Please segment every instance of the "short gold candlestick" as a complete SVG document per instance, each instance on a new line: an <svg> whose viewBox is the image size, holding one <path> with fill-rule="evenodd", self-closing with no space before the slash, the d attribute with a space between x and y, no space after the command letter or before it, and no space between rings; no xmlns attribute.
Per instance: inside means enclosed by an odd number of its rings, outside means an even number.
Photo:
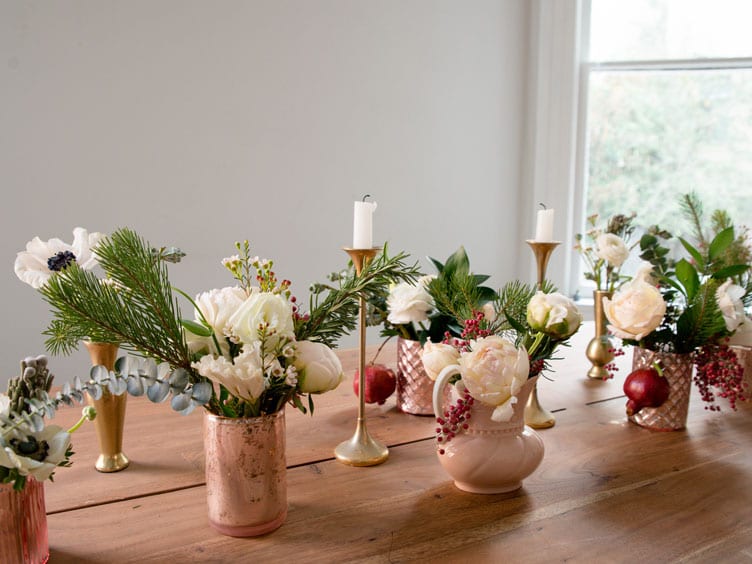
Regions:
<svg viewBox="0 0 752 564"><path fill-rule="evenodd" d="M526 424L535 429L543 429L555 426L555 416L541 406L538 399L537 386L536 382L525 409L524 416ZM553 251L561 242L555 241L546 242L542 241L527 240L526 242L531 248L535 256L537 268L537 286L538 290L542 290L546 274L547 266L551 255Z"/></svg>
<svg viewBox="0 0 752 564"><path fill-rule="evenodd" d="M366 302L362 296L360 300L359 323L359 394L358 415L356 431L350 439L339 444L335 449L335 456L342 463L353 466L372 466L385 462L388 457L388 448L384 445L370 436L367 429L365 410L365 385L366 323ZM352 260L358 275L362 272L363 267L379 252L379 248L358 249L344 248Z"/></svg>

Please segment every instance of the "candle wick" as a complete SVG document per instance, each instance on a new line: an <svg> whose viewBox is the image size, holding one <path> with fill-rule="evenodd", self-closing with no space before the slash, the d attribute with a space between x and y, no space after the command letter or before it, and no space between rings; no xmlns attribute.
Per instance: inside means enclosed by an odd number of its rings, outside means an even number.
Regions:
<svg viewBox="0 0 752 564"><path fill-rule="evenodd" d="M544 210L548 209L547 208L547 207L544 203L540 202L539 201L539 206Z"/></svg>
<svg viewBox="0 0 752 564"><path fill-rule="evenodd" d="M366 198L373 197L369 194L367 194L363 196L362 201L363 202L367 201L366 200Z"/></svg>

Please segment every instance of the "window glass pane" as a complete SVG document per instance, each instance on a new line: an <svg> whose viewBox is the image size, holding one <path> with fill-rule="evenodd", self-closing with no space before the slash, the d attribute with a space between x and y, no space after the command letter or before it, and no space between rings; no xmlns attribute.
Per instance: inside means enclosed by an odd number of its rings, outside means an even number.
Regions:
<svg viewBox="0 0 752 564"><path fill-rule="evenodd" d="M639 225L658 224L676 234L688 234L688 225L679 212L678 195L691 191L699 193L707 213L715 209L726 209L736 223L750 225L752 221L752 82L752 70L717 70L709 71L592 72L590 76L590 88L588 114L588 168L586 214L599 213L603 218L616 213L637 212Z"/></svg>
<svg viewBox="0 0 752 564"><path fill-rule="evenodd" d="M737 57L752 57L752 1L745 0L592 0L591 15L590 59L594 61L617 61Z"/></svg>

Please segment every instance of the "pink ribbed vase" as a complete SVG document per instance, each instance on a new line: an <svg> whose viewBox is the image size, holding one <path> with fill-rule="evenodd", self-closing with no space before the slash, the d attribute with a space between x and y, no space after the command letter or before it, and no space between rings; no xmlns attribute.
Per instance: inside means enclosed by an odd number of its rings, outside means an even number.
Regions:
<svg viewBox="0 0 752 564"><path fill-rule="evenodd" d="M11 484L0 484L0 563L18 563L29 564L46 563L49 558L49 553L46 512L44 494L44 484L28 476L24 490L15 492Z"/></svg>
<svg viewBox="0 0 752 564"><path fill-rule="evenodd" d="M428 376L423 366L422 357L423 347L419 341L408 340L398 337L397 348L397 379L396 398L397 408L403 412L415 415L433 415L432 396L434 383Z"/></svg>
<svg viewBox="0 0 752 564"><path fill-rule="evenodd" d="M223 534L236 537L248 537L262 535L280 527L287 516L287 493L285 443L285 413L283 409L275 414L251 418L230 418L206 414L204 428L204 443L206 462L206 481L209 524Z"/></svg>

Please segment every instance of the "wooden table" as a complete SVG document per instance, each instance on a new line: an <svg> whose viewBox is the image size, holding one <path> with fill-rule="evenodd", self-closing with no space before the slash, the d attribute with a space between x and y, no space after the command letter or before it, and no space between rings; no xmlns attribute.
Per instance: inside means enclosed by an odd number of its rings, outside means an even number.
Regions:
<svg viewBox="0 0 752 564"><path fill-rule="evenodd" d="M390 447L390 458L382 466L353 468L334 461L333 447L353 434L357 409L349 378L335 391L317 398L314 418L287 409L288 519L279 530L257 539L239 539L223 536L210 528L206 517L201 412L184 417L144 400L129 398L124 450L132 462L129 468L117 474L100 474L92 467L98 450L91 424L74 435L75 466L57 470L55 482L46 484L51 562L409 562L627 562L710 561L752 562L752 404L714 414L704 409L698 394L693 393L687 430L658 434L626 422L621 385L631 363L631 352L618 360L621 370L615 381L588 381L583 350L593 330L587 324L555 365L554 381L539 381L539 400L556 415L556 427L540 431L547 451L540 466L514 494L474 495L456 489L437 461L433 442L434 419L398 413L393 399L367 408L369 431ZM348 376L356 363L355 350L341 353ZM56 417L64 424L77 419L79 409L65 409ZM393 346L379 358L393 365L395 355Z"/></svg>

